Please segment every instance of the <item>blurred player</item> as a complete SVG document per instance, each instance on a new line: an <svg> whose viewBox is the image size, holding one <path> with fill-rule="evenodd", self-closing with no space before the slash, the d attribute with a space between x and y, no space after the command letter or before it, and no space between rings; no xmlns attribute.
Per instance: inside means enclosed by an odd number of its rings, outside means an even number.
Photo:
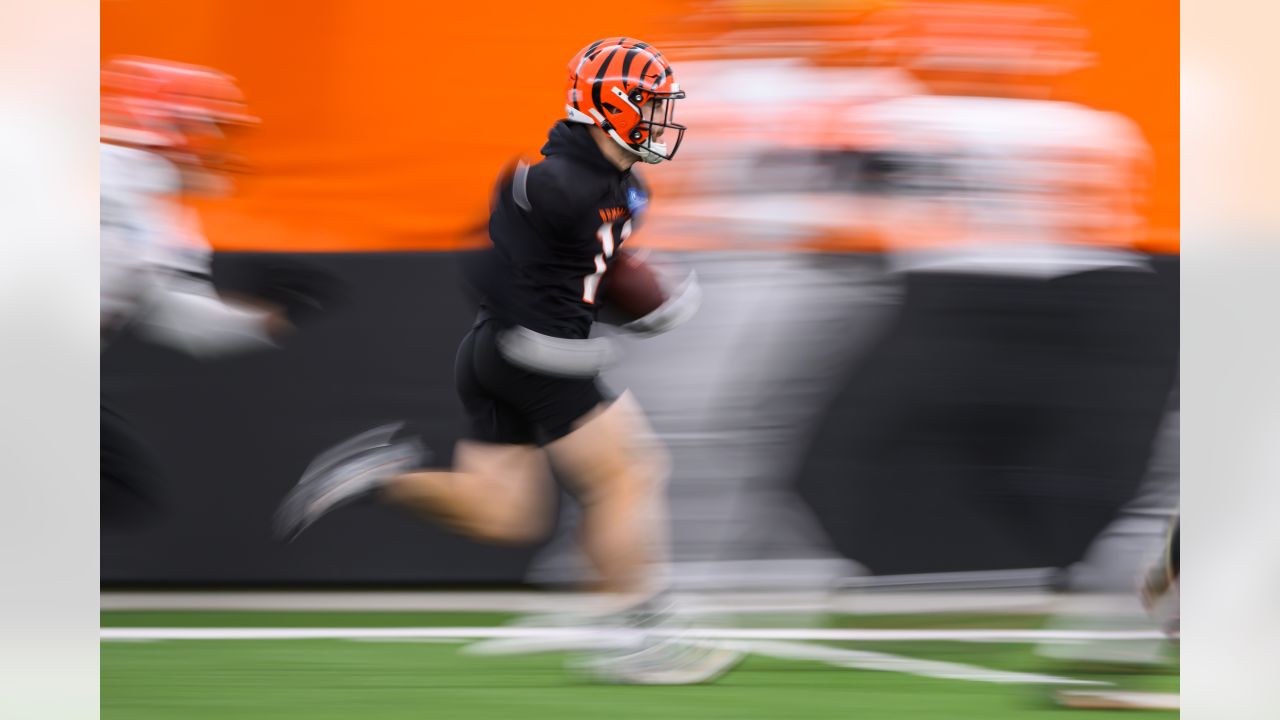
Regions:
<svg viewBox="0 0 1280 720"><path fill-rule="evenodd" d="M871 17L868 47L881 61L906 67L930 92L852 108L847 114L848 140L864 157L868 183L883 193L866 210L882 213L891 264L904 277L904 307L859 379L860 406L892 409L870 415L846 436L869 468L910 467L914 478L944 466L991 509L991 524L1060 568L1072 564L1137 489L1175 372L1174 347L1162 341L1162 291L1147 258L1133 249L1145 230L1142 206L1151 153L1136 123L1123 116L1059 98L1067 77L1093 63L1085 30L1069 15L1042 3L916 2Z"/></svg>
<svg viewBox="0 0 1280 720"><path fill-rule="evenodd" d="M144 58L116 58L102 67L100 156L101 332L104 349L126 326L140 336L201 358L273 347L303 312L320 307L320 277L300 270L272 272L255 300L220 298L210 279L211 253L202 236L194 211L181 204L184 196L228 193L231 186L227 172L237 165L228 143L228 132L256 124L232 78L209 68ZM123 419L104 402L101 413L101 489L104 520L115 523L141 518L151 502L147 488L155 483L157 473L150 456Z"/></svg>
<svg viewBox="0 0 1280 720"><path fill-rule="evenodd" d="M492 542L527 543L545 536L551 519L549 462L564 477L583 505L582 546L600 578L598 590L620 597L631 608L621 614L642 624L662 621L667 601L654 569L664 560L667 517L663 489L667 462L630 393L612 398L596 379L611 357L607 339L589 337L624 244L648 202L646 186L631 170L635 162L657 163L674 158L686 129L672 120L676 102L685 97L669 63L656 48L632 38L609 38L584 47L569 63L566 118L552 128L537 165L519 164L499 182L488 228L493 247L465 269L482 300L479 316L457 352L456 386L471 422L467 438L457 444L453 470L415 470L423 455L415 438L394 438L399 426L380 428L348 441L315 460L284 504L278 517L280 533L292 537L334 507L377 490L387 500L418 510L474 537ZM596 672L607 679L629 682L688 683L713 679L733 661L731 655L651 642L633 652L601 660ZM696 285L686 288L625 328L644 333L664 332L688 317L697 300Z"/></svg>
<svg viewBox="0 0 1280 720"><path fill-rule="evenodd" d="M1176 643L1180 640L1180 623L1179 520L1176 516L1170 524L1161 557L1143 573L1139 584L1138 593L1142 603L1151 617L1170 640ZM1070 690L1060 689L1053 694L1056 702L1063 707L1081 709L1166 709L1179 709L1181 701L1177 692L1116 692L1108 689ZM1047 656L1092 661L1095 673L1108 662L1113 667L1125 668L1126 659L1118 660L1114 651L1090 651L1088 646L1097 646L1101 643L1085 641L1083 652L1079 649L1066 653L1045 651L1052 647L1043 644L1039 653ZM1121 672L1133 673L1133 665Z"/></svg>
<svg viewBox="0 0 1280 720"><path fill-rule="evenodd" d="M1166 634L1176 641L1180 638L1180 519L1176 517L1171 525L1164 549L1158 562L1149 569L1141 581L1140 594L1144 605Z"/></svg>
<svg viewBox="0 0 1280 720"><path fill-rule="evenodd" d="M862 370L858 406L889 408L851 430L851 445L869 468L892 465L911 478L941 469L985 510L985 528L1028 550L1026 562L1073 570L1060 575L1070 590L1100 593L1086 613L1069 600L1047 623L1057 631L1146 629L1131 587L1138 563L1157 543L1170 496L1176 500L1177 475L1146 471L1176 374L1176 328L1163 325L1168 301L1148 258L1133 249L1146 230L1142 211L1152 155L1138 126L1127 117L1063 99L1069 76L1094 62L1084 27L1053 3L918 2L885 11L873 20L870 45L881 60L906 66L929 90L850 111L851 137L865 154L868 184L882 192L892 262L905 279L904 305L895 325ZM1163 662L1163 642L1144 640L1042 644L1037 653L1063 662L1151 667Z"/></svg>

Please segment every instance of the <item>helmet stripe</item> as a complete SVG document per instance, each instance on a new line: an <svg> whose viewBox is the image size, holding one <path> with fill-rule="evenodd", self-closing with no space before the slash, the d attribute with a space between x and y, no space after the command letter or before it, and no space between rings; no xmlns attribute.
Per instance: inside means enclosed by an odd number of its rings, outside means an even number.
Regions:
<svg viewBox="0 0 1280 720"><path fill-rule="evenodd" d="M621 48L620 44L614 46L601 64L593 83L592 90L592 94L593 106L597 108L603 107L601 94L603 81L609 67L614 57Z"/></svg>
<svg viewBox="0 0 1280 720"><path fill-rule="evenodd" d="M638 75L639 81L643 88L645 85L644 80L648 71L651 66L659 57L655 55L650 55L649 59L642 68Z"/></svg>
<svg viewBox="0 0 1280 720"><path fill-rule="evenodd" d="M641 48L637 46L628 49L623 60L622 71L623 85L624 89L629 91L628 82L630 79L629 72L635 56L641 52Z"/></svg>
<svg viewBox="0 0 1280 720"><path fill-rule="evenodd" d="M573 84L576 86L580 78L582 68L591 56L607 39L596 40L583 51L577 67L574 70ZM579 93L575 92L573 95L573 101L574 109L581 111Z"/></svg>
<svg viewBox="0 0 1280 720"><path fill-rule="evenodd" d="M583 50L577 66L574 70L574 76L575 82L580 76L583 66L590 60L592 55L606 40L601 39L593 43Z"/></svg>
<svg viewBox="0 0 1280 720"><path fill-rule="evenodd" d="M635 55L652 47L650 44L638 41L629 51L625 59L622 72L624 79L624 88L626 88L627 81L633 79L629 72L632 61ZM643 81L643 71L635 77L634 84L638 85L642 85ZM651 52L645 52L651 62L655 53L660 54L656 49ZM648 67L650 63L647 62L644 68Z"/></svg>
<svg viewBox="0 0 1280 720"><path fill-rule="evenodd" d="M591 44L583 53L583 58L580 62L578 70L580 72L582 66L596 49L600 47L605 42L604 38Z"/></svg>
<svg viewBox="0 0 1280 720"><path fill-rule="evenodd" d="M672 67L667 63L664 68L663 72L658 79L655 86L660 86L672 73Z"/></svg>

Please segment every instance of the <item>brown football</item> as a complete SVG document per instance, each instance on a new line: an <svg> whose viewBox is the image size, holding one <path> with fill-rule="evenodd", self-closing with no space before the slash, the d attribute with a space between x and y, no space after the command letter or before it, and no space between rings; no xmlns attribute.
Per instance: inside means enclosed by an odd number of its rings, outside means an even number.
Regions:
<svg viewBox="0 0 1280 720"><path fill-rule="evenodd" d="M604 306L613 314L618 315L623 322L638 319L657 309L667 298L654 270L632 251L621 250L610 266L603 279L603 291Z"/></svg>

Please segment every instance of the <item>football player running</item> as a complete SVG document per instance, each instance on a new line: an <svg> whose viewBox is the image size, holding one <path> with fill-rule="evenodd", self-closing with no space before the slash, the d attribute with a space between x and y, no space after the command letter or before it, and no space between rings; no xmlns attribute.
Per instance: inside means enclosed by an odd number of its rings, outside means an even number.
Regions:
<svg viewBox="0 0 1280 720"><path fill-rule="evenodd" d="M231 161L226 136L234 128L245 128L258 122L249 112L233 79L209 68L158 60L131 57L109 60L102 69L100 165L101 231L101 322L104 346L126 325L150 339L202 357L271 345L287 322L280 306L219 298L209 280L210 254L192 211L181 204L183 196L226 193L231 184L225 172Z"/></svg>
<svg viewBox="0 0 1280 720"><path fill-rule="evenodd" d="M101 74L100 175L100 324L103 350L127 327L143 338L203 359L272 347L304 314L321 309L331 288L327 276L300 268L268 267L255 298L228 299L219 295L210 279L211 252L202 235L194 211L181 203L185 196L225 195L231 188L229 172L239 166L228 139L234 131L256 125L233 78L210 68L150 58L122 57L105 62ZM153 501L149 490L158 474L149 453L125 420L104 401L101 408L101 498L104 523L118 525L148 518Z"/></svg>
<svg viewBox="0 0 1280 720"><path fill-rule="evenodd" d="M404 435L399 425L377 428L337 446L315 460L281 506L277 532L291 538L332 509L370 493L421 512L475 538L500 543L531 543L547 534L551 518L551 465L563 477L583 506L582 546L599 579L598 590L621 600L622 611L611 616L636 643L589 659L592 674L604 680L640 683L696 683L716 678L736 660L735 652L669 639L669 598L663 591L660 569L665 553L667 517L663 487L667 462L634 398L627 392L613 397L596 378L613 356L607 339L589 337L609 282L608 273L647 203L647 187L631 169L637 162L658 163L674 158L686 128L673 121L675 106L684 96L668 60L653 45L617 36L585 46L569 63L565 118L552 127L538 164L518 164L499 181L488 227L492 246L465 265L466 277L482 299L478 317L457 351L454 382L471 424L465 438L456 445L451 469L423 471L424 454L418 440ZM663 333L688 318L698 301L697 284L687 283L657 308L623 327L644 334Z"/></svg>

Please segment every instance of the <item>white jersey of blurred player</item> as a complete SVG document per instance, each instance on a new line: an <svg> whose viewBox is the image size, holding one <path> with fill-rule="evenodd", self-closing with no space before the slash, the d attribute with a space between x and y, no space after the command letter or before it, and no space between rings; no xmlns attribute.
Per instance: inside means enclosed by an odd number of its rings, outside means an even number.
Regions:
<svg viewBox="0 0 1280 720"><path fill-rule="evenodd" d="M101 323L105 345L116 330L128 325L146 338L201 357L274 346L268 331L271 312L253 305L221 300L209 281L210 251L200 231L195 212L180 205L181 173L168 159L155 152L103 142L100 146L101 250Z"/></svg>
<svg viewBox="0 0 1280 720"><path fill-rule="evenodd" d="M1145 260L1130 247L1144 224L1139 210L1144 172L1150 162L1149 148L1136 125L1126 117L1067 102L1014 98L914 95L861 107L849 113L857 145L900 164L898 191L882 218L890 250L898 270L972 272L1050 277L1099 268L1145 267Z"/></svg>

